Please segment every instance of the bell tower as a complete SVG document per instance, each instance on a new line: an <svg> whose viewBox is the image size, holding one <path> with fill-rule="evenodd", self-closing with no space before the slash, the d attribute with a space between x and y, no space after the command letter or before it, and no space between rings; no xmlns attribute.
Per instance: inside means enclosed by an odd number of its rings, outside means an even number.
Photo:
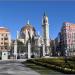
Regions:
<svg viewBox="0 0 75 75"><path fill-rule="evenodd" d="M44 13L42 21L42 25L43 33L43 39L45 46L45 54L49 54L49 49L50 44L49 40L50 42L49 37L49 29L48 16L45 14L47 13Z"/></svg>

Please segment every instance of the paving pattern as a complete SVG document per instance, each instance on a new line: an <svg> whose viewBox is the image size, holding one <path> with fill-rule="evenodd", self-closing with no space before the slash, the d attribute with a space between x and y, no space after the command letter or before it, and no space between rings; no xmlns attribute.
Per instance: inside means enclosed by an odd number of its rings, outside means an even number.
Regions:
<svg viewBox="0 0 75 75"><path fill-rule="evenodd" d="M22 62L18 61L12 61L8 60L10 61L0 61L0 75L69 75L67 74L63 74L59 72L51 70L45 70L44 68L38 69L38 67L34 66L36 67L36 71L35 69L33 70L30 68L20 63ZM40 73L41 71L42 73L43 74ZM68 74L71 75L73 74ZM21 61L22 61L22 60L21 59ZM46 72L48 73L45 73Z"/></svg>
<svg viewBox="0 0 75 75"><path fill-rule="evenodd" d="M6 62L7 63L3 62L5 63L0 62L0 75L41 75L35 71L33 71L33 70L29 68L24 66L24 65L19 62L10 62L12 63Z"/></svg>

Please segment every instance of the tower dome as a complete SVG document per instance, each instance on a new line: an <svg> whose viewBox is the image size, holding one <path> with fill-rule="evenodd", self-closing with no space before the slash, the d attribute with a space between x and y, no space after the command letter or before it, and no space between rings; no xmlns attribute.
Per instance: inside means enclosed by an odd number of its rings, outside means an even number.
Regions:
<svg viewBox="0 0 75 75"><path fill-rule="evenodd" d="M27 23L24 27L21 28L21 32L25 32L26 30L30 31L31 30L35 31L35 28L29 23L29 19Z"/></svg>
<svg viewBox="0 0 75 75"><path fill-rule="evenodd" d="M27 42L29 38L31 38L36 35L36 33L35 28L29 23L29 19L27 23L24 27L21 28L20 35L21 38L24 39L26 45L26 41Z"/></svg>

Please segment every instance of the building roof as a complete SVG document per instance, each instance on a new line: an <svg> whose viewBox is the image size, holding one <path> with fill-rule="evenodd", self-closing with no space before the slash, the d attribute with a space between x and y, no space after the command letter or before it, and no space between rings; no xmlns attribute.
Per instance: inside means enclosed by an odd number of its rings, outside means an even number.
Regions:
<svg viewBox="0 0 75 75"><path fill-rule="evenodd" d="M66 27L75 28L75 24L68 22L64 22L64 26Z"/></svg>
<svg viewBox="0 0 75 75"><path fill-rule="evenodd" d="M5 27L0 27L0 32L9 32L9 30Z"/></svg>

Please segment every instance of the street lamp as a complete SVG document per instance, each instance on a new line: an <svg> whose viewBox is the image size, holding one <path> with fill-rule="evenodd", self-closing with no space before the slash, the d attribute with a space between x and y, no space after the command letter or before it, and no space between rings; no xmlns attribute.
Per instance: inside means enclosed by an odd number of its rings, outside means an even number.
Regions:
<svg viewBox="0 0 75 75"><path fill-rule="evenodd" d="M67 63L69 66L67 59L67 48L65 48L65 52L64 59L65 63L64 64L66 68Z"/></svg>

